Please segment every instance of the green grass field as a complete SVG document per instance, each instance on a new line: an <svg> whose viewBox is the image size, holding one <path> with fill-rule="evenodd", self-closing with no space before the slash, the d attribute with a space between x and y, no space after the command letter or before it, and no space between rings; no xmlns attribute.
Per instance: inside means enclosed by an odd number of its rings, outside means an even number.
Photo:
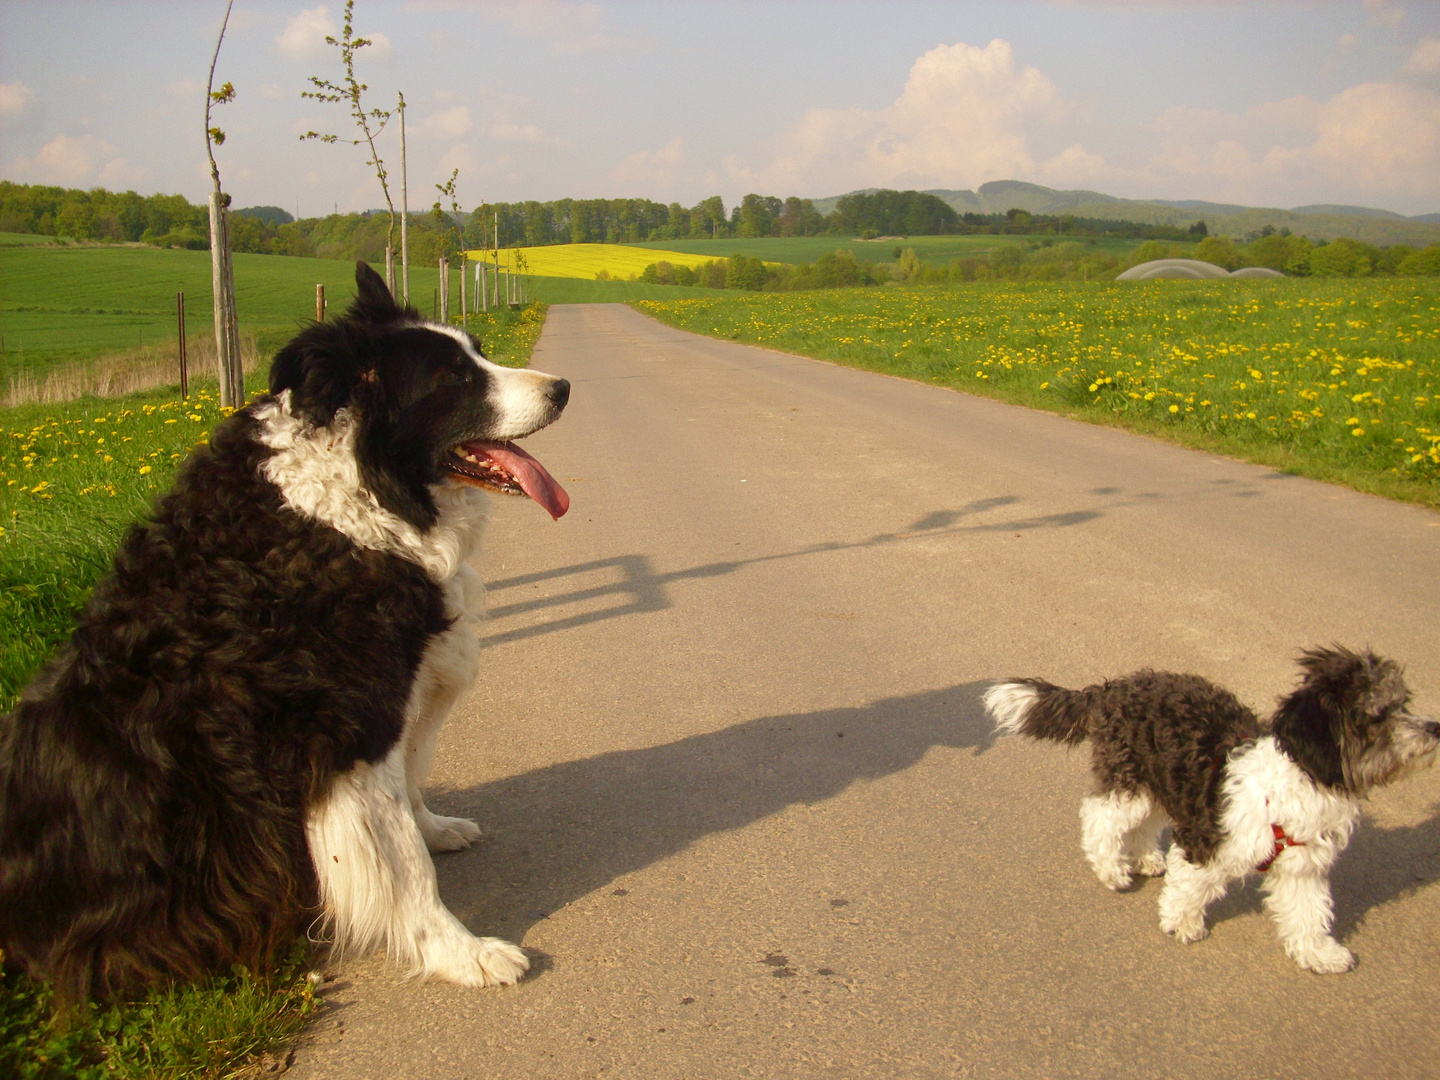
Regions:
<svg viewBox="0 0 1440 1080"><path fill-rule="evenodd" d="M50 236L24 233L0 232L0 247L23 246L41 246L59 243L56 238Z"/></svg>
<svg viewBox="0 0 1440 1080"><path fill-rule="evenodd" d="M1205 282L1083 282L904 287L636 301L637 308L677 327L882 371L1142 432L1368 491L1440 507L1440 283L1415 278Z"/></svg>
<svg viewBox="0 0 1440 1080"><path fill-rule="evenodd" d="M141 246L0 246L0 381L25 373L34 378L56 367L177 339L176 292L186 293L188 335L212 333L210 255L204 251L167 250ZM234 255L238 315L242 331L256 332L267 352L273 350L315 314L315 285L324 283L329 311L338 314L354 295L354 265L346 261L243 254ZM411 302L427 318L435 312L438 268L411 266ZM458 313L458 275L452 274L452 311Z"/></svg>

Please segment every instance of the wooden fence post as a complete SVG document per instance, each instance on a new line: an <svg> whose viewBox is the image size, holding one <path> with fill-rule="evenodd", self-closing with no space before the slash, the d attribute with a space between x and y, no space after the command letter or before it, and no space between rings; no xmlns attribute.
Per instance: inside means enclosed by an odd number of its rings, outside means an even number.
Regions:
<svg viewBox="0 0 1440 1080"><path fill-rule="evenodd" d="M460 324L462 328L467 327L467 319L468 315L467 304L466 259L465 253L461 252L460 257L458 281L459 279Z"/></svg>
<svg viewBox="0 0 1440 1080"><path fill-rule="evenodd" d="M180 384L182 399L188 399L187 342L186 337L184 291L177 293L178 353Z"/></svg>
<svg viewBox="0 0 1440 1080"><path fill-rule="evenodd" d="M325 287L323 283L316 283L316 322L323 322L325 318L326 303L325 296Z"/></svg>

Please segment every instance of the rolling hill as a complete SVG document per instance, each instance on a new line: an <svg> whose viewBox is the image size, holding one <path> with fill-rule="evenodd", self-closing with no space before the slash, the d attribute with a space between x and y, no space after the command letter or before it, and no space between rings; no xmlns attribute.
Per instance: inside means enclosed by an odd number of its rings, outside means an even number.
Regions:
<svg viewBox="0 0 1440 1080"><path fill-rule="evenodd" d="M975 190L930 189L927 193L937 196L961 213L1000 214L1017 207L1033 214L1058 215L1183 226L1203 219L1212 235L1244 236L1269 226L1275 230L1285 228L1316 241L1328 241L1343 236L1378 245L1402 243L1423 245L1440 242L1440 214L1425 214L1410 218L1388 211L1356 206L1317 204L1288 209L1251 207L1198 200L1130 200L1088 190L1059 190L1021 181L1007 180L987 182ZM832 210L840 195L814 200L815 209L824 215Z"/></svg>

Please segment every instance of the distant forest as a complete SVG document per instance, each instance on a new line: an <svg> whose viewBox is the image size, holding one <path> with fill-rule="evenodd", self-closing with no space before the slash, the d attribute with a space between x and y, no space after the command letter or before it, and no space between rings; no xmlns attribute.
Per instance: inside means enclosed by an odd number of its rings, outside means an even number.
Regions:
<svg viewBox="0 0 1440 1080"><path fill-rule="evenodd" d="M1018 208L996 215L960 214L938 197L917 191L881 191L843 196L827 216L817 212L811 200L749 194L728 210L718 195L688 207L636 198L483 203L458 218L436 207L409 216L411 260L428 265L444 254L496 246L506 248L571 243L617 243L677 239L821 235L861 239L948 234L998 234L1079 237L1113 236L1155 240L1193 240L1207 235L1203 222L1191 228L1031 214ZM48 235L80 241L143 242L160 247L208 248L208 211L178 195L141 195L98 188L89 191L0 181L0 231ZM388 216L376 211L295 220L285 210L273 206L236 209L232 215L232 239L236 251L377 261L383 258Z"/></svg>

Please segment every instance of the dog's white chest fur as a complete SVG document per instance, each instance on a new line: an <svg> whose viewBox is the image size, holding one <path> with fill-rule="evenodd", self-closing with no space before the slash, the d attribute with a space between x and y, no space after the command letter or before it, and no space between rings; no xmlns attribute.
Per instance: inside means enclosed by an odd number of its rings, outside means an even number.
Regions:
<svg viewBox="0 0 1440 1080"><path fill-rule="evenodd" d="M391 552L423 567L436 582L446 582L476 553L488 512L488 496L473 486L446 483L431 490L441 514L438 523L424 532L385 508L363 484L355 451L357 424L349 409L339 409L329 427L314 428L290 412L290 391L285 391L255 412L261 427L259 440L274 451L262 467L266 478L278 487L287 506L298 513L336 529L362 548Z"/></svg>

